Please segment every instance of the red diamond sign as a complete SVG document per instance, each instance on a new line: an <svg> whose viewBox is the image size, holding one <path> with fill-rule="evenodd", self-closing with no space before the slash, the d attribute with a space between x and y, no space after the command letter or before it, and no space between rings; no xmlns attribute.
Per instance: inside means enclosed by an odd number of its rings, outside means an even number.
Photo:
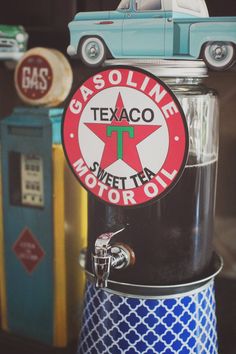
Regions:
<svg viewBox="0 0 236 354"><path fill-rule="evenodd" d="M22 232L17 240L13 246L13 250L15 253L17 257L21 262L24 267L27 271L27 272L32 273L36 267L42 259L44 257L45 253L36 238L28 228L25 228Z"/></svg>

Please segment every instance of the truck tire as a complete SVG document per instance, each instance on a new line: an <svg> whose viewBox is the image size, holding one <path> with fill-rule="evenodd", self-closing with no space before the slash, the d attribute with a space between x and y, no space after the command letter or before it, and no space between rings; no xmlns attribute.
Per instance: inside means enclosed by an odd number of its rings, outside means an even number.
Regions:
<svg viewBox="0 0 236 354"><path fill-rule="evenodd" d="M84 64L90 67L98 67L102 65L106 58L106 54L107 54L105 45L101 39L97 37L88 37L84 39L83 39L80 45L79 53L80 57L80 58Z"/></svg>
<svg viewBox="0 0 236 354"><path fill-rule="evenodd" d="M208 42L204 45L203 52L203 58L206 64L209 68L214 70L216 71L225 70L229 68L234 63L235 59L235 49L234 45L230 42L227 42L217 41L215 42Z"/></svg>

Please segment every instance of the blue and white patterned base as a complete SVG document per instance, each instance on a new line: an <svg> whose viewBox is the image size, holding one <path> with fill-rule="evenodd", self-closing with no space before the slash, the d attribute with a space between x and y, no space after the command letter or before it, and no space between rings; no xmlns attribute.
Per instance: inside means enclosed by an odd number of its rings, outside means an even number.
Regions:
<svg viewBox="0 0 236 354"><path fill-rule="evenodd" d="M143 299L127 297L111 293L104 290L96 289L94 285L88 282L85 297L85 307L83 317L83 321L79 344L78 354L185 354L189 353L210 354L217 354L217 342L214 286L213 279L208 284L188 293L164 297L158 297L154 299Z"/></svg>

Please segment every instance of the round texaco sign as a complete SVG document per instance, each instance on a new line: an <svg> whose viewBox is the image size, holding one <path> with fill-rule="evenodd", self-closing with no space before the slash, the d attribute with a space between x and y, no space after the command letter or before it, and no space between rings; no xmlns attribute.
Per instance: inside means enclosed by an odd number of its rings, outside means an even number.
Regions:
<svg viewBox="0 0 236 354"><path fill-rule="evenodd" d="M78 89L73 96L65 112L62 130L64 150L70 165L74 173L85 188L99 198L108 203L125 207L136 206L161 198L165 194L175 185L180 177L186 162L188 147L188 132L185 117L178 101L172 92L163 82L147 72L139 69L125 66L118 66L103 70L86 80Z"/></svg>

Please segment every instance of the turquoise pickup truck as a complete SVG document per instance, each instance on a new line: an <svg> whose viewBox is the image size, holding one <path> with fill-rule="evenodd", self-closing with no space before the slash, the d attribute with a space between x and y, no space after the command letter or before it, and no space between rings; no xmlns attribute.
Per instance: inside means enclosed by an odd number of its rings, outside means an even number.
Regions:
<svg viewBox="0 0 236 354"><path fill-rule="evenodd" d="M236 60L236 17L210 17L204 0L122 0L116 11L90 12L78 13L69 25L71 41L67 51L70 56L78 57L87 65L91 67L98 67L108 58L122 59L127 58L159 58L188 60L203 59L209 68L216 70L227 70Z"/></svg>

